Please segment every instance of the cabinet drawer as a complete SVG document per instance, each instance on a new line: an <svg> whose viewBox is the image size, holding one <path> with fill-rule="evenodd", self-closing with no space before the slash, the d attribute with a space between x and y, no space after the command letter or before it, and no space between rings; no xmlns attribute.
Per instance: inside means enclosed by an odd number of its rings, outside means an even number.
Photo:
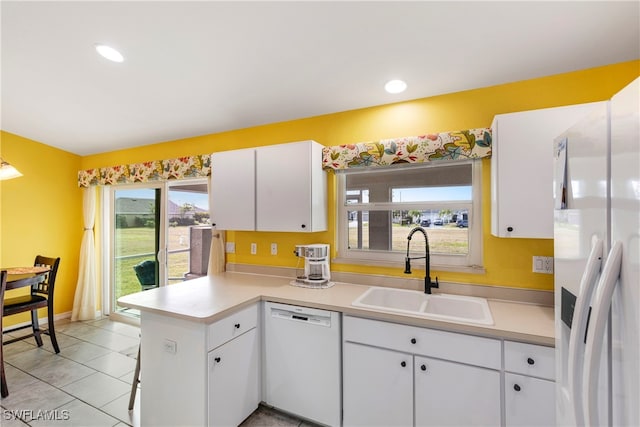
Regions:
<svg viewBox="0 0 640 427"><path fill-rule="evenodd" d="M225 343L251 329L256 327L258 319L258 305L254 304L235 313L210 325L207 330L207 349L211 350Z"/></svg>
<svg viewBox="0 0 640 427"><path fill-rule="evenodd" d="M505 353L505 371L543 378L551 380L555 380L555 349L552 347L548 347L530 344L520 343L509 341L505 341L504 351Z"/></svg>
<svg viewBox="0 0 640 427"><path fill-rule="evenodd" d="M435 330L380 321L345 316L343 320L343 341L354 342L386 348L404 352L486 367L497 370L501 369L501 344L499 340L468 335Z"/></svg>
<svg viewBox="0 0 640 427"><path fill-rule="evenodd" d="M555 383L552 381L529 377L521 375L505 373L505 423L507 427L516 426L550 426L555 425Z"/></svg>

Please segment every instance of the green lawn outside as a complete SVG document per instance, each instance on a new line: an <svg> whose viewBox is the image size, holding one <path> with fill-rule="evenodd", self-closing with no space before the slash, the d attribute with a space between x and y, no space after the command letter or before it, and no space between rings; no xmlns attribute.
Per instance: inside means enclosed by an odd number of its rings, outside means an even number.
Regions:
<svg viewBox="0 0 640 427"><path fill-rule="evenodd" d="M430 250L431 253L459 254L468 254L468 228L459 228L454 224L448 224L443 226L425 228L429 240ZM394 223L392 226L392 247L393 251L406 251L408 234L417 224L403 225ZM417 252L424 251L424 238L420 235L413 235L411 243L411 252ZM369 248L369 230L368 223L364 223L362 229L362 245L365 250ZM352 248L357 247L357 227L350 227L349 232L349 241Z"/></svg>
<svg viewBox="0 0 640 427"><path fill-rule="evenodd" d="M116 228L115 245L115 255L116 259L114 267L115 286L114 295L115 300L122 296L141 291L140 284L132 267L145 260L154 259L155 248L154 239L154 228L141 227L139 228ZM189 264L188 251L170 254L168 260L170 279L174 278L178 280L169 280L170 284L182 280L183 275L189 271ZM184 226L168 227L168 245L169 251L187 249L189 244L189 226ZM132 257L128 257L137 254L149 254Z"/></svg>

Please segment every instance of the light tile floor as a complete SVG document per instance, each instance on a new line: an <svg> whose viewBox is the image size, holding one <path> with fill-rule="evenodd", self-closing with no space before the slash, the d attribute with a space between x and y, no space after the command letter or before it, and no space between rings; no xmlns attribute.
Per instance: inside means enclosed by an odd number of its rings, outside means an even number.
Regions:
<svg viewBox="0 0 640 427"><path fill-rule="evenodd" d="M66 320L56 322L56 335L61 352L56 355L48 336L43 336L44 345L38 349L33 338L4 345L5 369L10 395L0 400L0 423L2 427L32 426L36 427L55 426L134 426L139 427L139 400L145 384L140 383L133 411L127 411L139 342L139 327L104 319L82 322L73 322ZM261 405L249 418L242 423L242 427L275 426L298 427L314 427L311 424ZM8 339L21 333L27 333L27 329L3 336Z"/></svg>

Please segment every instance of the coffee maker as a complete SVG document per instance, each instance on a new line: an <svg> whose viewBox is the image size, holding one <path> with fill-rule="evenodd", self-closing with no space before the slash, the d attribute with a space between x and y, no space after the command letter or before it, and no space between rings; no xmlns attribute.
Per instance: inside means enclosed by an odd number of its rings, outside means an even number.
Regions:
<svg viewBox="0 0 640 427"><path fill-rule="evenodd" d="M304 272L299 272L293 284L298 286L318 288L326 288L334 285L330 281L329 258L329 244L312 244L310 245L297 245L294 254L300 258L304 258L305 262L304 267Z"/></svg>

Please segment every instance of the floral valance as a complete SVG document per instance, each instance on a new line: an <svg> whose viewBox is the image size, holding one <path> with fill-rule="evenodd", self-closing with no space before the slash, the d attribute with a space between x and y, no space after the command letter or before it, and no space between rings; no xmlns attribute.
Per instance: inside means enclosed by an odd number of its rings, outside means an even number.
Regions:
<svg viewBox="0 0 640 427"><path fill-rule="evenodd" d="M331 146L323 148L323 168L337 170L352 168L381 167L398 164L419 163L442 160L462 160L487 158L491 156L492 137L490 128L475 129L447 132L417 136L383 140L372 142L364 142L347 145Z"/></svg>
<svg viewBox="0 0 640 427"><path fill-rule="evenodd" d="M88 187L94 185L107 185L131 183L157 181L209 176L211 171L210 154L204 154L165 160L158 160L131 164L84 170L78 172L78 183L79 187Z"/></svg>

